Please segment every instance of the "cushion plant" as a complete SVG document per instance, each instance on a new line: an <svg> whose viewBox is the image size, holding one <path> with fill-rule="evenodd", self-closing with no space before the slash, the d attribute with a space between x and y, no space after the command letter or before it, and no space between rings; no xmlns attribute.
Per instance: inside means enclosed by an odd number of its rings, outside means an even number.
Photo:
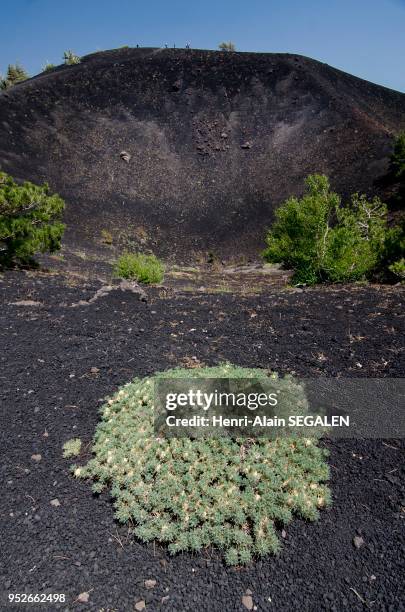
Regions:
<svg viewBox="0 0 405 612"><path fill-rule="evenodd" d="M220 437L202 438L160 438L154 431L154 382L158 377L173 378L199 377L210 378L267 378L271 374L264 370L240 368L228 365L194 370L174 369L148 378L136 379L119 390L101 409L102 416L94 437L93 458L84 466L72 466L75 476L94 480L93 490L98 493L108 486L115 501L116 517L121 522L133 524L136 536L146 542L154 540L168 545L169 552L197 551L213 545L224 551L226 562L231 565L248 563L254 555L265 555L279 550L278 528L289 523L295 515L311 520L318 519L319 509L330 503L330 492L325 482L330 475L325 459L327 451L319 447L315 437L245 438Z"/></svg>

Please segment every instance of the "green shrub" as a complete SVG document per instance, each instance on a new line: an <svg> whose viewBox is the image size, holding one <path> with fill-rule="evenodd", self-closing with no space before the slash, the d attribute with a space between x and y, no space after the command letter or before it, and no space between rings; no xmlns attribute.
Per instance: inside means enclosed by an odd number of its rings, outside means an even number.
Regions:
<svg viewBox="0 0 405 612"><path fill-rule="evenodd" d="M133 279L146 284L160 283L163 279L164 273L164 264L154 255L148 255L140 253L132 253L126 252L121 255L115 264L113 269L113 273L115 277L127 279Z"/></svg>
<svg viewBox="0 0 405 612"><path fill-rule="evenodd" d="M17 63L18 64L11 64L8 66L7 75L5 78L0 78L0 89L7 89L18 83L23 81L29 78L29 76L27 72L21 65Z"/></svg>
<svg viewBox="0 0 405 612"><path fill-rule="evenodd" d="M306 180L306 194L300 199L291 197L275 211L275 222L266 237L267 247L263 254L266 260L273 263L281 263L294 270L293 281L310 284L323 281L340 282L352 281L367 278L377 269L381 262L386 248L385 244L389 232L387 224L387 208L377 197L370 201L363 195L354 194L349 204L342 207L340 197L331 191L327 177L322 175L311 175Z"/></svg>
<svg viewBox="0 0 405 612"><path fill-rule="evenodd" d="M389 269L395 277L402 281L405 281L405 259L404 257L399 260L395 262L389 266Z"/></svg>
<svg viewBox="0 0 405 612"><path fill-rule="evenodd" d="M387 230L387 208L377 197L369 202L364 195L355 194L347 206L337 208L335 212L337 219L337 224L328 232L321 276L325 276L327 280L334 282L342 282L358 280L366 278L376 269L381 259L384 247Z"/></svg>
<svg viewBox="0 0 405 612"><path fill-rule="evenodd" d="M401 277L401 259L403 259L405 254L405 214L397 219L397 224L388 228L385 233L383 249L379 263L374 276L377 281L386 282L397 282Z"/></svg>
<svg viewBox="0 0 405 612"><path fill-rule="evenodd" d="M80 454L82 442L79 438L74 438L76 439L71 439L66 442L63 446L63 457L66 458L74 457L79 455Z"/></svg>
<svg viewBox="0 0 405 612"><path fill-rule="evenodd" d="M301 199L291 197L275 211L275 222L266 237L267 247L263 254L266 260L273 263L281 262L286 266L295 270L294 281L305 282L312 284L320 279L323 259L325 254L327 237L330 230L329 223L332 213L340 204L340 197L331 191L327 177L320 175L311 175L305 181L307 192Z"/></svg>
<svg viewBox="0 0 405 612"><path fill-rule="evenodd" d="M50 194L48 184L39 186L29 182L25 182L20 185L15 182L12 177L0 171L0 264L9 265L18 260L22 263L32 263L34 255L38 252L53 252L59 249L64 226L60 221L64 206L63 200L56 194Z"/></svg>
<svg viewBox="0 0 405 612"><path fill-rule="evenodd" d="M155 541L167 544L171 553L188 550L197 551L212 545L223 550L228 564L246 564L254 556L277 552L280 546L276 528L291 521L295 514L312 521L318 518L319 510L330 503L330 493L325 481L330 477L326 459L327 451L318 447L315 438L290 437L246 439L226 437L208 438L159 438L154 431L154 382L159 378L182 378L191 376L189 370L175 369L126 384L102 409L102 419L96 430L92 450L94 457L84 466L71 466L76 477L94 480L93 489L96 494L108 486L115 501L116 519L134 526L135 534L144 542ZM277 378L264 370L241 368L228 365L193 370L192 377L213 378ZM292 384L289 379L280 379L286 386ZM301 406L308 406L302 399Z"/></svg>
<svg viewBox="0 0 405 612"><path fill-rule="evenodd" d="M64 52L63 57L63 58L65 65L72 65L79 64L81 60L80 56L76 55L73 51L69 50L68 50Z"/></svg>

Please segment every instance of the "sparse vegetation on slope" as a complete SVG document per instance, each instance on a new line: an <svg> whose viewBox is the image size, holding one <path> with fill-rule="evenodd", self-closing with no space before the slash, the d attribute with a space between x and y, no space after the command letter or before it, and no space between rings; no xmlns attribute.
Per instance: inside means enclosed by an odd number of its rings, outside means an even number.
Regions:
<svg viewBox="0 0 405 612"><path fill-rule="evenodd" d="M102 420L96 431L93 449L94 457L84 466L73 466L72 470L77 477L94 479L93 491L98 492L109 486L115 499L116 515L121 522L135 524L135 535L145 542L154 540L167 544L171 553L189 550L197 551L212 545L224 550L227 563L231 565L248 563L254 556L277 552L279 548L276 525L290 523L294 514L314 521L318 516L319 510L330 503L330 491L324 483L330 475L325 459L326 451L318 447L315 439L293 438L266 439L200 438L159 439L154 431L154 382L158 377L183 378L191 373L184 369L168 370L151 378L137 379L122 388L102 409ZM193 378L270 378L265 370L241 368L227 365L193 370ZM296 389L297 384L286 378L277 382L288 392L289 387ZM305 411L305 396L301 396Z"/></svg>
<svg viewBox="0 0 405 612"><path fill-rule="evenodd" d="M0 171L0 264L4 266L10 265L15 262L26 264L33 263L33 258L36 253L54 252L59 249L64 229L61 218L65 203L59 195L50 193L47 183L41 186L26 181L20 185L15 182L12 177Z"/></svg>
<svg viewBox="0 0 405 612"><path fill-rule="evenodd" d="M50 71L56 67L55 64L48 62L46 62L43 67L42 70L44 72Z"/></svg>
<svg viewBox="0 0 405 612"><path fill-rule="evenodd" d="M113 244L113 236L111 232L105 229L104 229L102 230L101 231L101 242L109 246Z"/></svg>
<svg viewBox="0 0 405 612"><path fill-rule="evenodd" d="M72 65L79 64L81 60L81 58L71 50L68 50L64 52L63 57L64 63L67 65Z"/></svg>
<svg viewBox="0 0 405 612"><path fill-rule="evenodd" d="M236 51L236 47L234 43L230 41L226 42L221 42L218 47L222 51L228 52L232 52Z"/></svg>

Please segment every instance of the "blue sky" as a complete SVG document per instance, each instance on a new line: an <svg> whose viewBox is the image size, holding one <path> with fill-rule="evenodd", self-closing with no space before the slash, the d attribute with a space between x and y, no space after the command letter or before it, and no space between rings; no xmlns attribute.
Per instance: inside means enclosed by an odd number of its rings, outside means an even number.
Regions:
<svg viewBox="0 0 405 612"><path fill-rule="evenodd" d="M405 0L165 0L66 0L1 0L0 71L4 73L9 63L21 62L31 74L38 73L45 62L60 63L64 49L72 49L80 55L103 49L115 48L124 45L157 46L172 45L183 46L189 41L193 47L215 49L221 40L232 40L240 51L289 52L300 53L322 61L368 80L405 92Z"/></svg>

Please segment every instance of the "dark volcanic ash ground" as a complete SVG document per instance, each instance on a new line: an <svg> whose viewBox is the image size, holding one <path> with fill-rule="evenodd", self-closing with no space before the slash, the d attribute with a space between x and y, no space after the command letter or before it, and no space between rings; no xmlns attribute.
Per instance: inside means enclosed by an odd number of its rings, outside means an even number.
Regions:
<svg viewBox="0 0 405 612"><path fill-rule="evenodd" d="M403 443L397 440L329 442L333 504L314 525L297 519L287 528L280 556L267 558L242 569L226 568L216 551L170 557L164 549L139 543L114 521L112 504L108 494L93 496L88 483L74 481L69 472L69 461L62 459L62 443L76 436L89 443L98 421L98 409L103 398L136 375L145 375L174 366L204 363L211 366L225 359L244 366L263 367L306 375L404 377L404 289L356 286L295 291L272 289L259 295L173 293L172 297L159 297L159 290L148 290L149 302L142 302L130 292L115 291L87 306L71 307L80 300L90 298L100 285L68 286L64 278L35 273L10 272L1 277L1 362L0 383L3 493L0 499L2 531L0 574L3 590L0 610L13 610L4 597L5 592L66 593L67 603L55 609L132 612L138 602L145 601L147 610L246 611L242 598L250 595L257 610L284 612L326 610L331 612L372 610L397 612L405 608L402 576L404 483L401 473ZM89 592L88 604L73 603L84 592ZM146 588L145 580L156 580L153 588Z"/></svg>

